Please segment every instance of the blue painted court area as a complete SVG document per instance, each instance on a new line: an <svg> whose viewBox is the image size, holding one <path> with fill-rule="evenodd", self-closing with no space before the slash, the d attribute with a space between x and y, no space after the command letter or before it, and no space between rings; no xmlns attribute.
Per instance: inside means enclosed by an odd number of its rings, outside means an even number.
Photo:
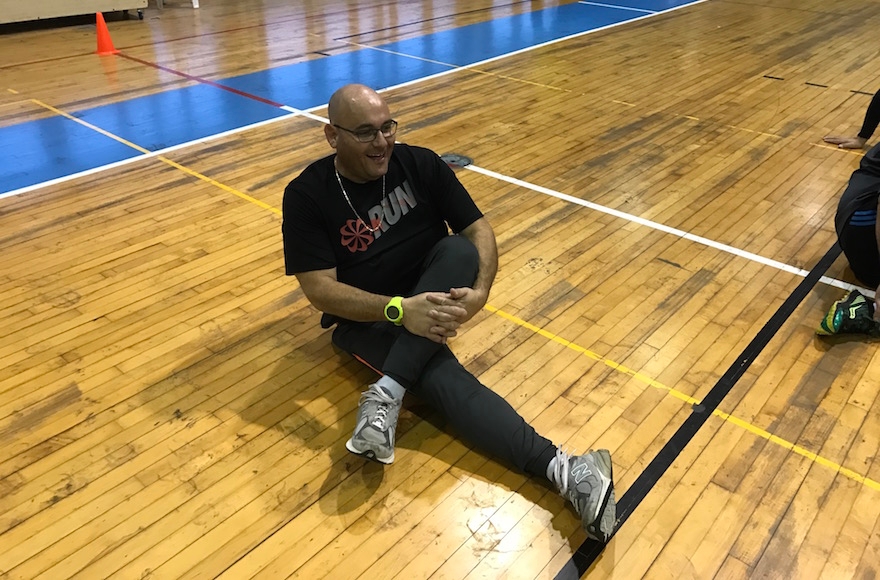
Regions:
<svg viewBox="0 0 880 580"><path fill-rule="evenodd" d="M551 41L645 16L635 12L600 6L577 3L494 20L382 46L381 48L399 53L460 66L465 66Z"/></svg>
<svg viewBox="0 0 880 580"><path fill-rule="evenodd" d="M326 104L334 90L345 83L360 82L378 89L406 83L555 40L647 16L648 11L663 12L698 0L614 0L595 4L574 3L462 27L386 45L247 74L218 81L229 88L299 109L308 109ZM197 85L76 112L74 116L153 152L288 114L280 108L208 85ZM61 116L0 128L0 194L12 194L46 182L142 155L139 151Z"/></svg>
<svg viewBox="0 0 880 580"><path fill-rule="evenodd" d="M76 112L74 116L150 151L155 151L280 116L289 115L286 110L207 85L196 85L164 92Z"/></svg>
<svg viewBox="0 0 880 580"><path fill-rule="evenodd" d="M60 116L0 128L0 193L66 176L81 171L127 159L138 153L131 148L82 125Z"/></svg>

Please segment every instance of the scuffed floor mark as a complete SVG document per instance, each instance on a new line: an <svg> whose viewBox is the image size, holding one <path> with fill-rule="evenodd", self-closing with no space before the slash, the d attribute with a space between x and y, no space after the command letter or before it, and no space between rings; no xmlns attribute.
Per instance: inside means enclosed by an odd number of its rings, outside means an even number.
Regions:
<svg viewBox="0 0 880 580"><path fill-rule="evenodd" d="M67 408L81 399L82 394L75 382L72 382L61 390L44 400L33 404L12 414L8 424L0 429L0 438L5 439L16 435L24 431L32 430L42 424L46 419Z"/></svg>

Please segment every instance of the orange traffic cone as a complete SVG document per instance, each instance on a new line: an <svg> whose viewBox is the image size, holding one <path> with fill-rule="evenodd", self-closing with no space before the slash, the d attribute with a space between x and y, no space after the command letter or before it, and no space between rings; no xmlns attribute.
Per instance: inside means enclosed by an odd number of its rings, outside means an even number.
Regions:
<svg viewBox="0 0 880 580"><path fill-rule="evenodd" d="M114 47L102 13L98 12L96 15L97 39L97 55L110 55L120 53Z"/></svg>

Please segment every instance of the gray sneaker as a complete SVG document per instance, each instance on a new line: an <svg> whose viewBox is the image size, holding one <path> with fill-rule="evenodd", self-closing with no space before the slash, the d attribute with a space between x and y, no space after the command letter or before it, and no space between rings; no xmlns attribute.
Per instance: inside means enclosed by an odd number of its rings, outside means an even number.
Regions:
<svg viewBox="0 0 880 580"><path fill-rule="evenodd" d="M605 543L610 539L616 525L616 504L612 476L612 463L610 453L604 449L590 452L584 455L572 456L558 448L555 466L552 474L553 480L562 496L569 500L580 517L586 534L596 540Z"/></svg>
<svg viewBox="0 0 880 580"><path fill-rule="evenodd" d="M388 391L372 383L360 398L356 425L353 435L346 443L346 448L351 452L384 464L391 464L394 460L394 448L396 428L401 402L393 398Z"/></svg>

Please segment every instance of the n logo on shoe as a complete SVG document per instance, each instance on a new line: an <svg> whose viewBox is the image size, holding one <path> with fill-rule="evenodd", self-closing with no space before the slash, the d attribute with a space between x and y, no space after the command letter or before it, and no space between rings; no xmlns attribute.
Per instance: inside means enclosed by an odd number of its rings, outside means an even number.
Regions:
<svg viewBox="0 0 880 580"><path fill-rule="evenodd" d="M591 475L592 475L592 471L583 463L577 465L571 469L571 473L575 480L575 483L578 484Z"/></svg>

